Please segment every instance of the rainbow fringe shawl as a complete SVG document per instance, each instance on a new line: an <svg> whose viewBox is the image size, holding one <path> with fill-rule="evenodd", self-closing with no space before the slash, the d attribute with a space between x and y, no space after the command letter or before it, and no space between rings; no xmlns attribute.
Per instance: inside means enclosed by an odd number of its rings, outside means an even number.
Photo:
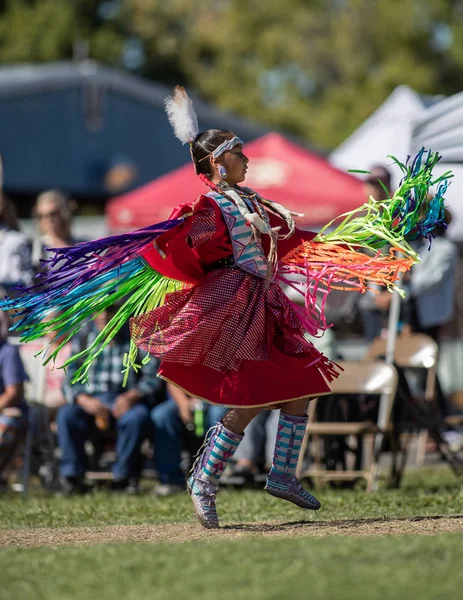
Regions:
<svg viewBox="0 0 463 600"><path fill-rule="evenodd" d="M362 292L381 286L404 295L403 291L394 283L420 258L409 243L421 238L427 238L431 244L434 229L439 226L447 227L444 220L444 196L453 173L449 172L433 180L432 170L441 157L435 152L427 151L423 148L411 163L409 157L405 165L394 158L390 157L400 168L404 175L399 187L393 196L379 202L370 197L367 203L357 209L344 214L327 224L312 241L303 243L282 258L277 280L305 296L305 309L295 306L308 332L313 335L328 328L324 314L327 295L331 289ZM430 199L429 192L431 186L438 186L435 195ZM379 251L387 245L391 248L386 256ZM303 288L293 280L303 278L305 282Z"/></svg>

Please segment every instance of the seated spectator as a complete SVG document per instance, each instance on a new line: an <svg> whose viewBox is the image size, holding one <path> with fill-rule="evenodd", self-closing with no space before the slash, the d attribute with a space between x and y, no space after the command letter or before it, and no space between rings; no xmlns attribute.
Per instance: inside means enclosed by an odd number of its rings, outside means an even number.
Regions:
<svg viewBox="0 0 463 600"><path fill-rule="evenodd" d="M64 192L57 190L49 190L39 195L34 208L34 212L38 234L33 241L32 254L32 260L34 269L38 272L43 268L41 261L47 259L49 255L46 248L57 248L71 246L78 242L72 235L72 214L75 207L75 202L68 197Z"/></svg>
<svg viewBox="0 0 463 600"><path fill-rule="evenodd" d="M73 363L67 367L66 380L64 390L68 404L58 410L58 442L61 449L60 475L63 493L84 493L88 489L84 481L87 463L84 445L90 434L97 427L101 429L114 428L116 433L116 458L113 468L113 476L112 489L136 493L142 466L140 447L150 432L149 412L154 402L156 394L162 389L163 383L156 377L158 362L153 358L136 374L134 370L129 371L127 386L123 388L123 362L125 353L129 350L129 333L121 331L103 350L94 362L88 374L88 383L70 384L79 365ZM76 353L89 346L114 314L115 308L110 308L97 316L88 332L81 332L72 339L72 354Z"/></svg>
<svg viewBox="0 0 463 600"><path fill-rule="evenodd" d="M161 484L156 488L155 493L160 496L166 496L185 491L185 478L181 466L181 456L185 427L189 428L194 422L195 405L199 402L175 386L167 384L167 399L152 410L151 416L154 426L154 466ZM201 403L201 408L204 412L205 419L204 428L206 430L213 426L224 416L228 409L223 407Z"/></svg>
<svg viewBox="0 0 463 600"><path fill-rule="evenodd" d="M10 344L6 341L8 330L8 318L4 313L0 313L0 491L4 491L7 487L8 472L20 444L25 437L28 425L28 408L24 398L24 384L28 378L19 354L19 348Z"/></svg>

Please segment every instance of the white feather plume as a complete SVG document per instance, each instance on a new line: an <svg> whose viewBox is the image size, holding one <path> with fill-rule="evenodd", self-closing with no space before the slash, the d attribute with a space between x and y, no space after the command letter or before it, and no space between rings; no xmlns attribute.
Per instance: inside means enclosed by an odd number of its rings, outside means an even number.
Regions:
<svg viewBox="0 0 463 600"><path fill-rule="evenodd" d="M199 132L197 116L194 109L192 101L185 89L181 86L176 86L174 90L173 96L168 96L165 100L165 109L170 123L174 130L175 136L184 144L193 140Z"/></svg>

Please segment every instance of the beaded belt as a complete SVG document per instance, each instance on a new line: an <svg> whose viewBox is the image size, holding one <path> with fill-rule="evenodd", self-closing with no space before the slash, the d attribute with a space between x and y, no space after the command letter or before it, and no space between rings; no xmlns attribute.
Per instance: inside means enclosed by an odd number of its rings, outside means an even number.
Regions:
<svg viewBox="0 0 463 600"><path fill-rule="evenodd" d="M236 266L236 264L233 255L231 255L222 258L208 265L207 270L208 272L213 270L230 267Z"/></svg>

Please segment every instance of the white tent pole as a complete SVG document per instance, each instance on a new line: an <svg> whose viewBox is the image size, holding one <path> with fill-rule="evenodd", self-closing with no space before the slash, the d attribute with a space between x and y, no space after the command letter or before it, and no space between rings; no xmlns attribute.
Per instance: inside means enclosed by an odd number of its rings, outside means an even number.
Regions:
<svg viewBox="0 0 463 600"><path fill-rule="evenodd" d="M385 362L392 365L394 361L394 355L399 323L401 298L400 295L396 290L392 295L388 319L388 329L386 353Z"/></svg>
<svg viewBox="0 0 463 600"><path fill-rule="evenodd" d="M388 364L393 364L400 314L401 297L397 290L392 296L388 319L388 326L385 362ZM389 394L385 393L381 395L379 406L378 425L383 431L387 424L387 418L389 398ZM375 457L380 452L384 437L384 433L380 433L375 436L374 451ZM377 491L379 470L377 469L373 480L372 487L373 491ZM398 287L401 287L399 282Z"/></svg>

